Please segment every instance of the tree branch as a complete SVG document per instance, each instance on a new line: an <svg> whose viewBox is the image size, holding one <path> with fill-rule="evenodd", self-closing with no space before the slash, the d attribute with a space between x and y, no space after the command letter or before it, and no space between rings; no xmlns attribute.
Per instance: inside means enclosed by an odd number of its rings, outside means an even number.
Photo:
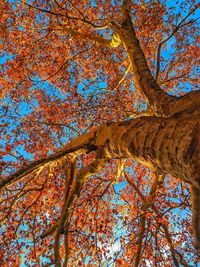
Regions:
<svg viewBox="0 0 200 267"><path fill-rule="evenodd" d="M67 59L57 70L58 71L56 71L46 78L44 79L42 79L35 83L36 86L39 83L50 80L52 78L58 74L64 67L66 67L69 62L75 59L80 55L86 52L87 52L93 48L93 47L94 46L90 47L78 52L78 53ZM35 81L30 78L30 79L33 83Z"/></svg>
<svg viewBox="0 0 200 267"><path fill-rule="evenodd" d="M139 226L139 233L138 237L136 241L137 245L137 249L136 258L134 266L137 267L139 266L141 258L142 253L142 249L143 239L145 233L146 217L146 213L150 207L152 207L154 203L154 201L156 197L156 193L158 186L162 184L164 180L165 175L160 175L159 173L155 172L155 177L149 193L148 197L145 197L140 190L124 171L124 175L127 181L130 185L132 187L133 187L140 197L143 203L142 209L141 212L141 216Z"/></svg>
<svg viewBox="0 0 200 267"><path fill-rule="evenodd" d="M178 25L177 25L169 36L159 43L157 52L157 56L156 73L156 80L157 82L160 70L160 55L162 46L172 38L179 29L187 25L192 23L197 20L187 22L183 24L183 23L190 15L196 11L199 6L197 5L196 7L189 12L185 18L184 17Z"/></svg>
<svg viewBox="0 0 200 267"><path fill-rule="evenodd" d="M36 9L37 10L41 12L50 14L54 16L64 17L68 19L76 21L80 21L84 23L88 24L93 27L97 29L104 29L109 25L105 24L107 25L96 25L90 21L86 20L84 16L83 17L83 18L69 16L66 11L66 10L62 8L65 12L65 14L55 12L51 10L45 9L43 9L39 7L33 6L23 1L22 3L30 8ZM56 1L55 2L58 6L58 2ZM74 8L75 6L70 2L73 6ZM61 8L60 4L59 7ZM77 8L76 9L77 11ZM80 11L79 12L80 14Z"/></svg>
<svg viewBox="0 0 200 267"><path fill-rule="evenodd" d="M90 133L80 136L75 139L65 147L52 155L42 159L33 162L23 167L19 170L13 174L0 181L0 190L4 189L6 187L11 185L15 182L20 180L26 177L26 176L35 172L36 176L40 170L52 162L60 159L68 155L69 156L73 156L78 154L87 153L96 150L96 147L90 144L90 139L94 138L93 137L94 131L91 131Z"/></svg>
<svg viewBox="0 0 200 267"><path fill-rule="evenodd" d="M170 236L168 229L166 225L162 224L162 227L165 233L165 235L169 245L172 257L172 258L174 265L174 266L179 267L180 267L180 266L176 257L176 255L173 243Z"/></svg>
<svg viewBox="0 0 200 267"><path fill-rule="evenodd" d="M140 90L143 94L147 102L154 110L155 114L168 117L178 112L191 108L191 93L181 99L174 96L169 95L163 91L154 78L149 68L143 52L140 46L134 30L133 24L130 12L130 1L124 1L123 10L123 21L121 29L118 29L115 27L116 32L118 33L123 44L126 50L134 72L138 86ZM181 22L177 27L179 28L186 25L182 23L188 18L187 17L195 11L198 7L197 5ZM193 99L196 106L200 105L200 100L199 95L197 100ZM169 37L165 40L165 43L170 36Z"/></svg>
<svg viewBox="0 0 200 267"><path fill-rule="evenodd" d="M74 177L75 175L75 170L73 165L72 163L70 174L70 180L74 180L72 182L70 192L69 189L69 185L67 189L68 193L65 198L66 200L62 210L60 219L59 219L55 241L54 254L57 265L55 265L59 267L60 261L59 262L60 257L59 252L60 240L60 236L62 233L67 234L68 230L68 220L67 220L71 209L74 202L79 196L84 182L86 178L99 172L103 167L106 163L106 160L102 159L96 159L88 166L82 169L76 177Z"/></svg>
<svg viewBox="0 0 200 267"><path fill-rule="evenodd" d="M166 106L170 103L176 100L176 97L169 95L162 90L155 80L149 68L143 52L139 44L139 42L136 36L133 25L131 16L130 11L129 1L125 1L126 3L123 8L123 21L121 29L116 29L125 48L132 66L133 71L136 77L137 84L141 92L144 96L148 104L153 108L155 113L162 115L168 115L168 110L167 112Z"/></svg>
<svg viewBox="0 0 200 267"><path fill-rule="evenodd" d="M79 31L74 30L70 27L67 27L66 25L60 25L60 28L56 27L52 29L61 33L58 34L62 34L62 32L66 33L74 37L80 38L80 39L84 40L88 40L96 44L106 47L114 48L120 45L121 44L121 40L119 38L118 34L114 33L111 40L103 38L101 35L92 33L94 34L83 33Z"/></svg>

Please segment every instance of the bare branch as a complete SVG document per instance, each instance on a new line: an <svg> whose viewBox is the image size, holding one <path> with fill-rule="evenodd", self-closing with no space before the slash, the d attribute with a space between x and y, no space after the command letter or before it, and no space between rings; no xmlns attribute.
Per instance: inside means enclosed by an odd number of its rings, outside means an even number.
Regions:
<svg viewBox="0 0 200 267"><path fill-rule="evenodd" d="M124 172L124 175L127 181L130 185L130 186L134 188L134 189L138 194L140 196L143 203L141 212L141 216L139 226L139 233L138 237L136 241L137 246L137 250L135 262L134 266L137 267L139 266L142 254L142 248L143 240L145 233L146 217L146 213L150 207L151 207L154 205L154 201L156 197L156 193L158 186L162 184L164 180L165 175L162 175L156 172L155 171L155 176L154 181L151 187L148 197L145 197L140 190L138 186L136 186L134 182L130 179L128 175Z"/></svg>

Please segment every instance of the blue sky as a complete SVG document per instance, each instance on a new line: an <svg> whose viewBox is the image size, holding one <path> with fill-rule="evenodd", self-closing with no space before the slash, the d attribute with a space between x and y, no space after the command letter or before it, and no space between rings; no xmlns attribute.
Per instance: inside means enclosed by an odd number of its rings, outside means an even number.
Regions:
<svg viewBox="0 0 200 267"><path fill-rule="evenodd" d="M105 81L96 81L94 84L93 89L88 90L88 94L92 93L92 90L96 91L95 90L103 92L106 91L107 85L106 78ZM20 116L22 116L26 115L31 111L31 107L25 102L22 102L19 107L20 111ZM87 97L86 92L83 90L86 85L87 87L88 82L87 80L83 80L81 84L80 82L77 86L78 90L78 93L86 97ZM169 48L167 52L167 49L163 49L162 51L163 55L165 52L165 55L168 54L167 57L169 56L172 51L171 45L173 44L173 37L169 43L168 42ZM5 54L1 57L0 58L0 64L2 64L6 63L6 61L11 59L12 57L9 55L5 55ZM125 182L114 185L117 191L118 191L123 188L126 184ZM30 157L30 155L26 154L23 148L23 146L19 147L18 149L20 154ZM48 82L47 82L40 83L40 85L45 91L45 88L47 88L49 84ZM174 1L167 1L168 8L169 7L174 5ZM3 100L5 104L8 104L9 102L9 97ZM58 97L62 97L62 95L59 96L59 92L56 90L54 91L57 91ZM197 13L196 11L195 16L198 16L198 12ZM3 145L5 144L4 139L1 144L3 143ZM25 264L21 264L21 266L26 266ZM12 111L12 106L10 109L11 113ZM36 107L37 107L37 103L35 102ZM51 90L49 93L51 94ZM75 81L74 81L75 83L77 82ZM13 160L15 160L14 157ZM11 119L10 122L11 124Z"/></svg>

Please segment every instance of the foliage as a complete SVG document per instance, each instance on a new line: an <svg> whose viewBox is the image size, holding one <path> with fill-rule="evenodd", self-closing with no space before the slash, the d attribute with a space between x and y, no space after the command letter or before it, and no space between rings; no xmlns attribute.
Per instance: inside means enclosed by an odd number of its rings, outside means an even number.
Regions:
<svg viewBox="0 0 200 267"><path fill-rule="evenodd" d="M123 45L119 44L113 26L118 27L123 22L122 1L59 0L9 1L4 0L0 3L2 24L0 30L2 58L1 71L1 161L0 166L3 176L6 177L33 161L39 160L55 153L76 137L93 130L102 123L126 121L146 112L148 104L140 90L135 74ZM42 266L54 263L56 246L59 250L62 264L70 266L124 266L187 266L197 266L199 258L197 251L192 247L191 232L191 202L187 184L170 176L161 176L133 160L111 159L99 173L86 177L79 196L71 203L68 213L67 230L58 237L55 231L45 236L46 231L58 222L68 194L72 191L74 177L94 160L95 152L86 155L78 155L76 161L69 157L66 163L61 159L52 162L4 189L1 194L1 231L2 241L0 253L1 266ZM197 88L198 80L198 56L199 56L197 23L198 1L152 1L138 0L131 3L131 13L134 27L152 74L164 91L172 95L180 96Z"/></svg>

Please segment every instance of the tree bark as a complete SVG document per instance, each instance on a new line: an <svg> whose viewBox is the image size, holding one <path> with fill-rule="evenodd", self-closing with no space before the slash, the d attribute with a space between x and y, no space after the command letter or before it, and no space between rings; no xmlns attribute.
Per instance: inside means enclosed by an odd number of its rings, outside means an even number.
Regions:
<svg viewBox="0 0 200 267"><path fill-rule="evenodd" d="M173 115L176 113L181 112L198 107L200 107L200 91L192 92L184 96L180 97L172 96L163 91L152 74L149 68L144 54L141 48L135 32L130 10L131 1L125 0L123 4L123 22L121 28L114 27L117 32L126 51L128 56L134 73L136 77L136 81L138 86L146 101L154 111L154 114L164 117L168 117Z"/></svg>
<svg viewBox="0 0 200 267"><path fill-rule="evenodd" d="M98 129L94 135L95 139L93 139L94 143L98 148L100 157L108 158L126 158L135 159L139 162L159 172L169 174L184 181L191 184L192 206L192 220L194 239L194 244L197 249L200 249L200 116L198 111L193 112L185 112L177 114L169 118L149 117L144 117L121 123L115 123L104 125Z"/></svg>
<svg viewBox="0 0 200 267"><path fill-rule="evenodd" d="M148 167L155 169L161 172L167 173L180 178L191 183L198 188L200 188L200 134L200 118L198 114L196 115L184 113L169 118L149 117L143 117L138 119L130 120L126 122L107 124L102 126L96 130L94 143L99 149L101 148L102 157L113 158L130 158L135 159Z"/></svg>
<svg viewBox="0 0 200 267"><path fill-rule="evenodd" d="M196 249L200 249L200 190L194 186L192 184L191 188L192 202L192 223L194 239L194 246Z"/></svg>

